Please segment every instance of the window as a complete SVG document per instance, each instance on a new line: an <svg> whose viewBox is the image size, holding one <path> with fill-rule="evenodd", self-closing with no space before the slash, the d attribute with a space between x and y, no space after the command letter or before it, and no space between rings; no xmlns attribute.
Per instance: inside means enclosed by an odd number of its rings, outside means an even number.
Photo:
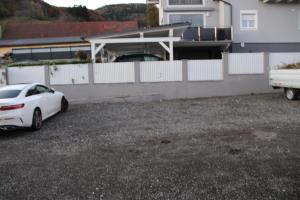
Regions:
<svg viewBox="0 0 300 200"><path fill-rule="evenodd" d="M175 23L179 23L190 22L191 24L191 26L198 27L203 27L205 26L204 21L204 14L170 14L169 17L169 23L171 24Z"/></svg>
<svg viewBox="0 0 300 200"><path fill-rule="evenodd" d="M38 85L39 86L35 86L29 89L26 95L26 97L27 97L40 94L46 93L50 92L50 89L44 86Z"/></svg>
<svg viewBox="0 0 300 200"><path fill-rule="evenodd" d="M44 86L38 85L36 88L36 89L38 93L38 94L47 93L50 91L49 88L48 88Z"/></svg>
<svg viewBox="0 0 300 200"><path fill-rule="evenodd" d="M169 0L169 5L175 6L180 5L203 5L203 1L205 0Z"/></svg>
<svg viewBox="0 0 300 200"><path fill-rule="evenodd" d="M0 92L0 99L8 99L15 98L20 94L21 90L3 90L1 91Z"/></svg>
<svg viewBox="0 0 300 200"><path fill-rule="evenodd" d="M26 96L27 97L28 97L38 94L37 89L36 91L36 86L35 86L31 88L27 91Z"/></svg>
<svg viewBox="0 0 300 200"><path fill-rule="evenodd" d="M144 58L145 61L159 61L162 60L158 57L151 55L145 55Z"/></svg>
<svg viewBox="0 0 300 200"><path fill-rule="evenodd" d="M257 11L241 11L240 21L241 19L240 24L241 30L257 30L258 22Z"/></svg>

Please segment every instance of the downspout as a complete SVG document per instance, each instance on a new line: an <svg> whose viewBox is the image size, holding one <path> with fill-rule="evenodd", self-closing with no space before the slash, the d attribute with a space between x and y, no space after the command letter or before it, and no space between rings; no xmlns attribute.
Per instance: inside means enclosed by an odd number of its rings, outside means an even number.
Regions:
<svg viewBox="0 0 300 200"><path fill-rule="evenodd" d="M233 25L233 5L230 3L224 0L213 0L216 1L223 2L224 3L230 7L230 23L232 27Z"/></svg>
<svg viewBox="0 0 300 200"><path fill-rule="evenodd" d="M226 3L224 4L227 4L230 8L230 23L233 28L233 5L230 3L226 1L222 0L219 1Z"/></svg>
<svg viewBox="0 0 300 200"><path fill-rule="evenodd" d="M215 1L222 2L230 7L230 17L231 33L231 40L233 40L233 5L227 1L223 0L212 0ZM232 51L231 47L233 46L229 45L226 49L230 49L230 53Z"/></svg>

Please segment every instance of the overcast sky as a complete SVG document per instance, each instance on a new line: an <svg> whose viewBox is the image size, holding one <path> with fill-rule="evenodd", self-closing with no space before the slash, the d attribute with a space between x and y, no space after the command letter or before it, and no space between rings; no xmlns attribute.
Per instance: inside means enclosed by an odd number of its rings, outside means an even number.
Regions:
<svg viewBox="0 0 300 200"><path fill-rule="evenodd" d="M101 7L105 5L113 4L126 3L146 3L146 0L43 0L46 2L52 5L63 7L69 7L75 5L84 5L89 8L91 9L95 9Z"/></svg>

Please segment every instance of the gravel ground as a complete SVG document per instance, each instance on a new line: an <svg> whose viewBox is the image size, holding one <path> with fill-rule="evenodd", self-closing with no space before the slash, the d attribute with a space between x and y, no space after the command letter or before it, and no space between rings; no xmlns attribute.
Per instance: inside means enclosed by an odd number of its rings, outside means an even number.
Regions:
<svg viewBox="0 0 300 200"><path fill-rule="evenodd" d="M182 200L189 199L224 199L253 200L272 199L295 200L300 199L300 152L299 148L300 134L300 101L289 102L280 94L261 95L172 101L145 103L111 103L76 105L71 106L69 112L58 115L46 121L42 130L37 132L23 131L0 133L0 199L97 199L101 200L136 199L178 199Z"/></svg>

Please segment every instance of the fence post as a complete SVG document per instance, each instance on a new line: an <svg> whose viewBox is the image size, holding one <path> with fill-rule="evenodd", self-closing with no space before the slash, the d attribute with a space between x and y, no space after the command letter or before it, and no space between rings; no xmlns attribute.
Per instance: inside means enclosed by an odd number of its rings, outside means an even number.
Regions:
<svg viewBox="0 0 300 200"><path fill-rule="evenodd" d="M264 73L268 73L270 69L270 59L269 61L270 57L270 53L266 52L264 52Z"/></svg>
<svg viewBox="0 0 300 200"><path fill-rule="evenodd" d="M6 85L9 85L9 72L8 67L5 67L5 73Z"/></svg>
<svg viewBox="0 0 300 200"><path fill-rule="evenodd" d="M49 87L50 87L50 79L49 66L47 65L45 65L44 68L45 81L45 85Z"/></svg>
<svg viewBox="0 0 300 200"><path fill-rule="evenodd" d="M94 63L89 63L88 66L88 70L89 80L89 84L94 84Z"/></svg>
<svg viewBox="0 0 300 200"><path fill-rule="evenodd" d="M140 70L140 62L134 62L134 67L135 79L135 83L141 83Z"/></svg>
<svg viewBox="0 0 300 200"><path fill-rule="evenodd" d="M223 52L222 55L222 59L223 75L223 80L227 79L229 76L229 53L227 52Z"/></svg>
<svg viewBox="0 0 300 200"><path fill-rule="evenodd" d="M182 78L183 82L186 82L184 83L188 82L188 60L182 60L182 75L183 77Z"/></svg>

